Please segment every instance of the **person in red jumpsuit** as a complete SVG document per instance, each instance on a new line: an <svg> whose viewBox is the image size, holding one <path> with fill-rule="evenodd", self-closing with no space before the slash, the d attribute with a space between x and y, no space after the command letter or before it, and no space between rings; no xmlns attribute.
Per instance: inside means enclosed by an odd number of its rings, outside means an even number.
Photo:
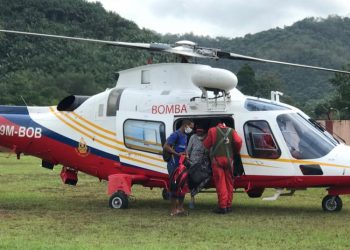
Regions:
<svg viewBox="0 0 350 250"><path fill-rule="evenodd" d="M232 128L228 127L223 123L218 123L215 127L209 128L208 135L203 142L203 144L206 148L210 150L212 168L213 174L213 178L215 185L218 198L218 207L212 211L219 214L224 214L232 211L232 204L234 184L233 179L233 158L234 154L239 154L242 144L242 140L235 130Z"/></svg>

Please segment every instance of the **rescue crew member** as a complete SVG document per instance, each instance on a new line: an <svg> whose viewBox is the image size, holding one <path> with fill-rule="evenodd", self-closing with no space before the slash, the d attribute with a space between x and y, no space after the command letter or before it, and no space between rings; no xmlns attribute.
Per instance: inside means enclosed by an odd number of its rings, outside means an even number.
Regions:
<svg viewBox="0 0 350 250"><path fill-rule="evenodd" d="M196 133L190 137L190 138L187 149L187 154L189 158L190 167L196 166L197 164L201 165L205 165L209 167L210 167L210 163L209 154L208 150L203 146L203 141L207 134L203 127L201 125L197 125L196 128ZM195 204L195 200L194 197L191 191L191 200L189 204L189 209L194 209Z"/></svg>
<svg viewBox="0 0 350 250"><path fill-rule="evenodd" d="M187 120L187 119L182 121L180 128L174 132L168 137L164 147L165 150L172 154L171 158L168 162L167 167L169 178L175 170L179 165L179 159L182 154L186 154L187 138L186 134L190 134L193 130L194 124L191 120ZM177 215L184 214L183 201L184 203L184 196L178 195L174 192L170 191L171 209L171 216Z"/></svg>
<svg viewBox="0 0 350 250"><path fill-rule="evenodd" d="M242 140L234 129L226 126L226 125L218 120L214 122L220 122L215 126L210 128L208 132L208 136L204 139L203 144L207 149L210 149L210 154L213 174L213 178L215 185L218 198L218 207L213 210L214 213L223 214L227 213L232 211L232 204L234 184L233 177L233 160L234 154L239 154L242 144Z"/></svg>

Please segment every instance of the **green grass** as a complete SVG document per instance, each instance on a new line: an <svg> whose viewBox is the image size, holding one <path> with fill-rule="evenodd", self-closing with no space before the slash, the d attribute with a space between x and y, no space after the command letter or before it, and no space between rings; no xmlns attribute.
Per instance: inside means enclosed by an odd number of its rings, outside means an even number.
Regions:
<svg viewBox="0 0 350 250"><path fill-rule="evenodd" d="M349 197L343 196L344 207L340 213L329 214L322 211L320 203L326 193L324 189L314 189L298 192L292 197L283 197L274 202L267 202L260 199L251 199L241 192L235 195L233 213L226 215L216 215L209 212L216 204L216 194L200 194L197 199L196 208L188 217L171 218L168 214L169 204L161 199L161 189L152 190L137 186L133 187L135 200L131 201L127 210L113 210L108 207L107 183L80 173L78 185L74 187L62 184L59 178L60 166L51 171L40 167L40 160L32 157L24 157L19 161L14 157L6 158L7 154L0 154L0 249L154 249L287 249L350 249L350 239L349 235L350 201ZM266 195L272 195L274 190L268 190Z"/></svg>

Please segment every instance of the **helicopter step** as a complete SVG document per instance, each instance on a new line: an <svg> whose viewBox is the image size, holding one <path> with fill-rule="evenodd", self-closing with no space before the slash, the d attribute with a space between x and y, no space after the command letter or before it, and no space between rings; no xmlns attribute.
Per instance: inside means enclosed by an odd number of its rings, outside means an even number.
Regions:
<svg viewBox="0 0 350 250"><path fill-rule="evenodd" d="M264 199L262 200L269 201L273 201L277 200L280 196L293 196L296 190L295 189L291 189L284 193L284 189L280 188L278 188L273 196L269 197L262 198Z"/></svg>
<svg viewBox="0 0 350 250"><path fill-rule="evenodd" d="M77 175L78 171L74 169L67 167L63 166L61 171L60 176L64 184L72 185L74 186L76 185L78 181L78 177Z"/></svg>

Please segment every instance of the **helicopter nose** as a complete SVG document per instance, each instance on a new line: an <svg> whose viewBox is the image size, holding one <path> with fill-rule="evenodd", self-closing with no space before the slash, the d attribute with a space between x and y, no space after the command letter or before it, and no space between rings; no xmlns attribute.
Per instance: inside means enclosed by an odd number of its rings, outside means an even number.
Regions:
<svg viewBox="0 0 350 250"><path fill-rule="evenodd" d="M330 164L330 166L336 166L334 167L330 167L329 170L333 174L350 175L350 146L349 146L345 144L341 144L337 146L328 154L326 162Z"/></svg>
<svg viewBox="0 0 350 250"><path fill-rule="evenodd" d="M15 145L14 138L15 134L16 136L16 132L15 125L10 122L7 117L9 114L4 108L4 106L0 106L0 152L7 152Z"/></svg>
<svg viewBox="0 0 350 250"><path fill-rule="evenodd" d="M4 138L6 130L6 125L5 127L4 119L2 114L0 114L0 152L4 152L9 150L8 149L4 147L3 142L4 144Z"/></svg>

